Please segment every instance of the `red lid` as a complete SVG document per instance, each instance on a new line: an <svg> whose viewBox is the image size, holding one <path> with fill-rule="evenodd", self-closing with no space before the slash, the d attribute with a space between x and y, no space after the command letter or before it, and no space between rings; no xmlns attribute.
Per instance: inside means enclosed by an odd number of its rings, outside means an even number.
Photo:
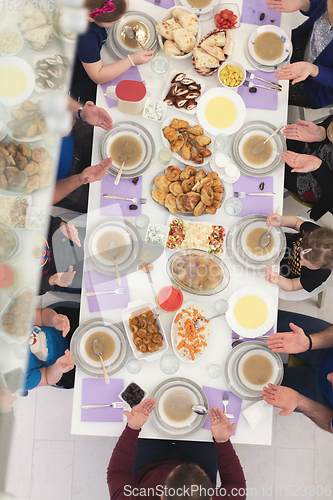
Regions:
<svg viewBox="0 0 333 500"><path fill-rule="evenodd" d="M123 80L117 85L116 90L116 94L118 98L124 101L134 102L138 102L142 100L146 95L147 90L143 82L128 80Z"/></svg>
<svg viewBox="0 0 333 500"><path fill-rule="evenodd" d="M158 297L158 302L160 306L163 310L171 312L175 311L180 308L183 302L183 295L181 291L170 286L164 288L159 292Z"/></svg>
<svg viewBox="0 0 333 500"><path fill-rule="evenodd" d="M11 266L10 266L6 264L0 264L0 289L4 289L8 287L13 283L14 279L14 272Z"/></svg>

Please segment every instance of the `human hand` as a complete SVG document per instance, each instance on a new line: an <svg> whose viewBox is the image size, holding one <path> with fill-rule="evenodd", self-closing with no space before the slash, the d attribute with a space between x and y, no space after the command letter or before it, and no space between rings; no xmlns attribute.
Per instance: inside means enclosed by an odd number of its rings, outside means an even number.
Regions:
<svg viewBox="0 0 333 500"><path fill-rule="evenodd" d="M13 397L11 394L10 390L2 384L0 382L0 413L8 413L12 410L13 404L14 401L17 400L17 397Z"/></svg>
<svg viewBox="0 0 333 500"><path fill-rule="evenodd" d="M102 108L98 107L91 101L87 101L82 110L81 115L82 119L91 125L100 127L105 130L110 130L113 128L113 124L112 119L106 110Z"/></svg>
<svg viewBox="0 0 333 500"><path fill-rule="evenodd" d="M308 142L320 142L326 139L326 131L321 127L310 121L306 121L298 119L296 124L289 124L284 127L283 133L287 139L295 140L299 141Z"/></svg>
<svg viewBox="0 0 333 500"><path fill-rule="evenodd" d="M138 65L139 64L144 64L150 61L154 56L154 51L152 50L141 50L134 53L130 56L134 64Z"/></svg>
<svg viewBox="0 0 333 500"><path fill-rule="evenodd" d="M72 355L69 349L66 349L65 354L57 359L55 363L55 365L58 371L63 374L68 372L73 369L75 365L73 356Z"/></svg>
<svg viewBox="0 0 333 500"><path fill-rule="evenodd" d="M83 171L80 175L80 179L83 185L84 184L91 183L96 181L101 180L110 167L112 163L112 158L107 158L98 164L93 166L90 166L83 170Z"/></svg>
<svg viewBox="0 0 333 500"><path fill-rule="evenodd" d="M279 414L281 416L285 416L290 414L297 408L298 402L299 393L292 389L288 387L281 386L277 386L273 384L268 384L268 387L264 387L262 391L263 398L267 403L283 409Z"/></svg>
<svg viewBox="0 0 333 500"><path fill-rule="evenodd" d="M276 70L275 75L279 80L292 80L292 85L305 80L309 76L316 77L319 71L318 67L311 63L302 61L282 66L281 68Z"/></svg>
<svg viewBox="0 0 333 500"><path fill-rule="evenodd" d="M267 4L269 8L274 9L278 12L290 13L298 11L303 9L303 4L302 0L267 0L266 3Z"/></svg>
<svg viewBox="0 0 333 500"><path fill-rule="evenodd" d="M145 424L148 419L149 415L154 409L156 405L156 398L148 398L143 401L137 405L133 407L131 411L123 411L124 415L126 415L127 419L127 423L130 428L134 430L138 430Z"/></svg>
<svg viewBox="0 0 333 500"><path fill-rule="evenodd" d="M62 331L62 334L64 338L70 330L70 323L68 317L64 315L60 314L57 314L53 316L51 320L52 326L58 330Z"/></svg>
<svg viewBox="0 0 333 500"><path fill-rule="evenodd" d="M281 226L282 222L282 216L276 213L272 213L267 217L266 222L267 227L274 226Z"/></svg>
<svg viewBox="0 0 333 500"><path fill-rule="evenodd" d="M71 285L73 281L76 271L73 271L73 266L70 266L67 272L61 272L57 273L50 277L49 282L51 286L57 285L61 287L67 287Z"/></svg>
<svg viewBox="0 0 333 500"><path fill-rule="evenodd" d="M292 168L291 172L303 173L312 172L318 169L322 165L322 160L312 155L300 154L293 152L288 150L288 151L282 153L281 156L284 161Z"/></svg>
<svg viewBox="0 0 333 500"><path fill-rule="evenodd" d="M82 246L79 238L79 234L77 229L73 224L65 223L60 226L60 230L64 236L68 237L67 238L75 243L80 247Z"/></svg>
<svg viewBox="0 0 333 500"><path fill-rule="evenodd" d="M214 438L217 443L222 443L227 441L233 434L235 428L237 424L233 423L231 426L229 420L220 408L212 407L209 412L209 416L211 421L211 431Z"/></svg>
<svg viewBox="0 0 333 500"><path fill-rule="evenodd" d="M265 280L272 284L278 284L279 274L274 271L267 265L266 264Z"/></svg>
<svg viewBox="0 0 333 500"><path fill-rule="evenodd" d="M267 344L268 348L275 352L283 352L293 354L304 352L308 350L310 344L310 340L304 333L303 329L292 323L289 324L292 331L291 332L277 333L272 335L268 337Z"/></svg>

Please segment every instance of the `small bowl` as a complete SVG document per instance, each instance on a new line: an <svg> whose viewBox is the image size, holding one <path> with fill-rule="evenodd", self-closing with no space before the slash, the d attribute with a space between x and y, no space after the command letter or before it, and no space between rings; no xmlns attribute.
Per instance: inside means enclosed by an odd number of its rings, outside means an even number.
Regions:
<svg viewBox="0 0 333 500"><path fill-rule="evenodd" d="M235 89L239 88L244 83L246 76L246 71L244 67L239 63L235 61L229 59L223 63L219 68L218 72L217 73L218 79L221 85L226 88ZM234 86L229 86L225 84L221 81L220 74L221 70L227 66L228 65L232 65L238 68L243 73L243 77L241 81L238 85Z"/></svg>
<svg viewBox="0 0 333 500"><path fill-rule="evenodd" d="M149 96L146 100L145 107L143 111L142 116L147 119L152 121L161 123L165 120L167 109L167 103L157 99L149 98ZM155 110L153 108L157 104L160 108L160 112L159 113ZM153 115L152 116L148 116L149 112ZM149 111L149 107L153 107L152 108L151 111ZM154 114L154 110L155 112L155 117L153 116Z"/></svg>
<svg viewBox="0 0 333 500"><path fill-rule="evenodd" d="M118 396L118 398L122 400L125 403L132 408L137 405L135 405L131 406L122 396L122 395L126 390L132 383L139 387L143 392L144 394L142 398L137 404L138 404L144 400L148 395L147 391L146 391L140 386L135 382L133 381L128 384L127 385L121 392Z"/></svg>
<svg viewBox="0 0 333 500"><path fill-rule="evenodd" d="M163 22L173 17L172 15L174 10L179 8L189 13L194 16L196 16L192 9L183 7L180 7L176 6L178 7L173 7L167 10L165 16L163 17L161 22ZM190 52L180 56L171 55L166 57L168 57L173 58L179 60L185 59L191 57L192 53L192 51ZM158 36L158 40L160 47L163 51L164 54L164 40L165 40L159 33ZM199 25L198 32L196 36L197 46L200 39L201 31L200 26L200 22Z"/></svg>
<svg viewBox="0 0 333 500"><path fill-rule="evenodd" d="M240 26L240 13L238 5L234 3L224 3L222 4L220 3L213 8L213 12L214 16L217 14L219 14L222 10L227 9L233 11L233 12L237 17L236 23L233 29L241 27Z"/></svg>
<svg viewBox="0 0 333 500"><path fill-rule="evenodd" d="M20 48L12 52L6 52L1 50L1 47L0 49L0 53L6 56L11 55L9 56L13 56L19 53L22 49L24 44L24 40L22 35L21 34L17 29L9 28L5 28L0 31L0 48L1 46L1 37L7 33L11 33L15 34L20 41Z"/></svg>

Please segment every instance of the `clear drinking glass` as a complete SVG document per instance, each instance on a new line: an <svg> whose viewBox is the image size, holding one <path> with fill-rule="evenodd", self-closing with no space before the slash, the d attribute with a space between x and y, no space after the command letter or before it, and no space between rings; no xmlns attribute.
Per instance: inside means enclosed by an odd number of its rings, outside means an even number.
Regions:
<svg viewBox="0 0 333 500"><path fill-rule="evenodd" d="M165 75L169 68L169 62L167 58L165 56L161 55L156 55L150 62L150 66L152 74L152 77L153 81L158 82L163 82L164 78Z"/></svg>
<svg viewBox="0 0 333 500"><path fill-rule="evenodd" d="M225 211L228 215L235 216L239 215L241 213L243 209L243 205L242 201L238 198L234 197L230 197L225 201L224 206Z"/></svg>
<svg viewBox="0 0 333 500"><path fill-rule="evenodd" d="M221 366L217 364L211 364L206 367L208 374L210 377L215 379L221 377L223 372L223 370Z"/></svg>
<svg viewBox="0 0 333 500"><path fill-rule="evenodd" d="M163 356L160 361L160 367L163 373L168 374L166 375L171 375L177 372L179 368L180 364L179 360L175 355L171 354L166 354L168 355Z"/></svg>
<svg viewBox="0 0 333 500"><path fill-rule="evenodd" d="M221 314L225 314L228 311L229 307L228 301L227 301L223 299L219 299L219 300L215 302L214 306L216 311Z"/></svg>
<svg viewBox="0 0 333 500"><path fill-rule="evenodd" d="M158 158L161 163L167 164L172 159L173 155L172 151L170 149L166 148L161 148L158 154Z"/></svg>
<svg viewBox="0 0 333 500"><path fill-rule="evenodd" d="M139 360L135 359L132 359L127 362L126 367L129 373L134 374L136 374L140 372L141 368L141 363Z"/></svg>
<svg viewBox="0 0 333 500"><path fill-rule="evenodd" d="M215 154L222 153L228 144L229 142L229 136L225 135L227 134L219 133L215 138L213 142L213 151Z"/></svg>

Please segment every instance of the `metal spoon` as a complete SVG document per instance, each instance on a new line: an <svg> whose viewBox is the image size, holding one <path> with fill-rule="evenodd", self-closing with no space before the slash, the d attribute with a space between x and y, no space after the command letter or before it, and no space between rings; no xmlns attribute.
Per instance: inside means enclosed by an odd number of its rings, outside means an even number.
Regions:
<svg viewBox="0 0 333 500"><path fill-rule="evenodd" d="M213 319L214 319L223 315L224 314L218 314L209 318L197 319L194 323L195 328L199 328L202 324L203 323L207 323Z"/></svg>
<svg viewBox="0 0 333 500"><path fill-rule="evenodd" d="M109 377L106 371L106 370L102 356L103 352L104 352L104 348L103 344L99 339L95 339L92 345L94 353L98 355L99 357L101 362L104 375L104 377L106 384L109 384Z"/></svg>
<svg viewBox="0 0 333 500"><path fill-rule="evenodd" d="M128 38L135 39L136 41L140 46L143 50L146 50L137 37L135 30L130 26L126 25L124 29L125 33Z"/></svg>
<svg viewBox="0 0 333 500"><path fill-rule="evenodd" d="M115 180L114 184L117 185L118 185L122 174L122 171L124 167L125 162L124 160L119 171Z"/></svg>
<svg viewBox="0 0 333 500"><path fill-rule="evenodd" d="M267 231L260 236L259 241L259 246L264 249L265 248L267 247L270 242L271 238L270 232L272 227L272 226L270 226ZM274 213L278 214L280 209L280 206Z"/></svg>
<svg viewBox="0 0 333 500"><path fill-rule="evenodd" d="M196 414L200 415L204 415L210 412L209 411L204 405L194 405L193 404L192 409ZM234 415L225 413L226 417L230 419L234 418Z"/></svg>
<svg viewBox="0 0 333 500"><path fill-rule="evenodd" d="M264 142L258 142L254 147L252 151L253 154L256 155L260 154L263 150L264 149L264 145L272 139L285 125L284 123L283 123L270 134Z"/></svg>
<svg viewBox="0 0 333 500"><path fill-rule="evenodd" d="M116 256L111 254L112 258L113 256L116 272L116 277L118 285L122 284L121 283L121 279L118 265L116 261ZM113 241L112 241L109 246L109 250L111 250L115 248L118 248L115 242Z"/></svg>

